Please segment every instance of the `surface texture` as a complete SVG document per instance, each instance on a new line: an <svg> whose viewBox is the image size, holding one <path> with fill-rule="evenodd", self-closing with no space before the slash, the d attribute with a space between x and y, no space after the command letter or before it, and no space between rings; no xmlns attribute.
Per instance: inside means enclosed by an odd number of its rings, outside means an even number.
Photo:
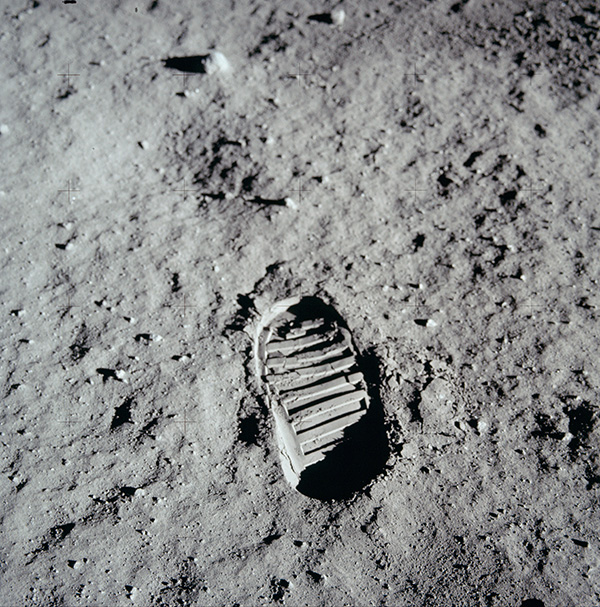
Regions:
<svg viewBox="0 0 600 607"><path fill-rule="evenodd" d="M116 0L72 3L18 0L2 3L0 34L1 273L0 546L0 605L31 607L387 605L413 607L585 607L600 604L598 359L599 251L598 181L600 16L593 2L346 1L343 18L326 2ZM320 500L295 492L283 478L268 409L256 387L251 342L243 330L273 302L301 292L323 297L343 316L364 362L365 380L379 402L389 458L370 486L350 500Z"/></svg>

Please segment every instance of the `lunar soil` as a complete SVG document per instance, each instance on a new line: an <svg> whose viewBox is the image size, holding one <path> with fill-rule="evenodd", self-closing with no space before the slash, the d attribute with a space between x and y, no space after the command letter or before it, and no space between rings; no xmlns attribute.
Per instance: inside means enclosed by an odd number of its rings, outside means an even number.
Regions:
<svg viewBox="0 0 600 607"><path fill-rule="evenodd" d="M587 1L315 1L18 0L2 3L0 86L1 219L0 598L1 607L159 607L194 606L592 607L600 605L600 507L598 305L600 219L598 210L600 8ZM254 370L252 330L274 302L293 296L317 297L336 309L352 334L382 431L363 440L364 449L386 454L380 466L349 495L329 499L323 494L297 490L287 482L279 460L273 416Z"/></svg>

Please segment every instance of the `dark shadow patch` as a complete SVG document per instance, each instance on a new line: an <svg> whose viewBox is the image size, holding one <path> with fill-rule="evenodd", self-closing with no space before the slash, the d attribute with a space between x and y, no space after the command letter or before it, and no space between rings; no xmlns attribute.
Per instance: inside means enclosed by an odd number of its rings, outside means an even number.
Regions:
<svg viewBox="0 0 600 607"><path fill-rule="evenodd" d="M313 14L308 17L308 20L311 21L323 23L328 24L333 24L333 20L331 14L332 13L319 13L317 14Z"/></svg>
<svg viewBox="0 0 600 607"><path fill-rule="evenodd" d="M323 575L311 570L307 570L307 574L312 581L316 583L322 583L324 578L323 579Z"/></svg>
<svg viewBox="0 0 600 607"><path fill-rule="evenodd" d="M450 189L455 183L449 176L448 178L447 172L444 172L439 175L437 179L438 185L438 191L439 195L447 198L450 194Z"/></svg>
<svg viewBox="0 0 600 607"><path fill-rule="evenodd" d="M551 418L546 414L542 413L538 413L534 416L539 428L531 433L532 437L541 438L547 438L561 440L565 437L565 433L556 430L555 424Z"/></svg>
<svg viewBox="0 0 600 607"><path fill-rule="evenodd" d="M517 191L513 189L511 190L506 191L500 195L500 201L502 205L503 206L507 207L511 203L516 200L517 195Z"/></svg>
<svg viewBox="0 0 600 607"><path fill-rule="evenodd" d="M258 196L256 196L248 200L248 201L252 203L259 204L267 206L286 206L285 198L275 199L268 199Z"/></svg>
<svg viewBox="0 0 600 607"><path fill-rule="evenodd" d="M588 464L587 468L586 466L585 478L587 482L586 489L589 490L594 490L595 486L600 484L600 476L593 469L591 464Z"/></svg>
<svg viewBox="0 0 600 607"><path fill-rule="evenodd" d="M120 406L115 408L114 415L110 427L111 431L127 423L133 424L131 417L131 408L133 404L133 398L127 398Z"/></svg>
<svg viewBox="0 0 600 607"><path fill-rule="evenodd" d="M56 545L63 541L71 532L74 529L75 525L74 523L67 523L69 524L59 525L54 527L50 529L49 534L50 539L53 545Z"/></svg>
<svg viewBox="0 0 600 607"><path fill-rule="evenodd" d="M522 602L520 607L545 607L545 605L542 600L536 599L527 599Z"/></svg>
<svg viewBox="0 0 600 607"><path fill-rule="evenodd" d="M198 55L182 57L174 57L163 60L164 67L186 73L197 73L202 74L206 73L205 66L206 61L209 56L210 55L207 54L203 55Z"/></svg>
<svg viewBox="0 0 600 607"><path fill-rule="evenodd" d="M453 4L450 8L451 12L455 13L456 14L462 12L463 9L467 4L469 0L460 0L460 1Z"/></svg>
<svg viewBox="0 0 600 607"><path fill-rule="evenodd" d="M102 368L97 368L96 371L98 373L102 376L103 382L105 382L109 379L113 379L117 381L121 381L116 374L116 372L114 369Z"/></svg>
<svg viewBox="0 0 600 607"><path fill-rule="evenodd" d="M286 592L290 585L288 581L284 579L273 579L271 582L272 600L278 603L282 603Z"/></svg>
<svg viewBox="0 0 600 607"><path fill-rule="evenodd" d="M476 151L471 153L469 157L463 164L463 166L467 168L471 168L473 165L476 159L484 153L481 151Z"/></svg>
<svg viewBox="0 0 600 607"><path fill-rule="evenodd" d="M422 424L423 420L422 415L420 409L420 405L422 401L421 392L416 388L413 392L412 398L407 402L407 407L410 412L411 416L410 422L416 422Z"/></svg>
<svg viewBox="0 0 600 607"><path fill-rule="evenodd" d="M120 488L120 493L122 497L130 498L134 496L135 493L139 488L127 486L124 486Z"/></svg>
<svg viewBox="0 0 600 607"><path fill-rule="evenodd" d="M259 420L257 415L253 414L240 420L238 436L239 441L247 446L259 444L260 428Z"/></svg>
<svg viewBox="0 0 600 607"><path fill-rule="evenodd" d="M593 412L589 406L589 402L585 402L573 409L565 408L564 412L567 416L569 420L568 428L573 437L569 443L569 448L572 458L576 457L581 447L585 445L593 428Z"/></svg>
<svg viewBox="0 0 600 607"><path fill-rule="evenodd" d="M283 534L275 533L263 538L263 543L267 545L270 545L275 541L281 538Z"/></svg>
<svg viewBox="0 0 600 607"><path fill-rule="evenodd" d="M67 88L57 96L57 99L66 99L72 95L75 91L74 87L71 86Z"/></svg>
<svg viewBox="0 0 600 607"><path fill-rule="evenodd" d="M255 182L258 177L258 174L251 174L242 179L241 186L243 191L246 192L251 192L253 188Z"/></svg>
<svg viewBox="0 0 600 607"><path fill-rule="evenodd" d="M253 299L248 294L237 294L237 300L238 308L233 318L225 327L224 334L231 331L242 331L247 325L249 321L256 313L256 308Z"/></svg>
<svg viewBox="0 0 600 607"><path fill-rule="evenodd" d="M413 240L412 242L413 246L413 252L415 252L422 248L425 241L425 235L423 234L417 234L417 235Z"/></svg>

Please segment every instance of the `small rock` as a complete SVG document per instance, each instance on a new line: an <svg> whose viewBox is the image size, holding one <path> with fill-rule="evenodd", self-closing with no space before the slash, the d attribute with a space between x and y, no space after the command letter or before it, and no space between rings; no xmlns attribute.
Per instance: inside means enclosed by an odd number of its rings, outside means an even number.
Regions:
<svg viewBox="0 0 600 607"><path fill-rule="evenodd" d="M213 51L203 58L203 67L205 73L211 75L219 72L224 73L229 72L231 68L230 64L226 57L221 53L217 51Z"/></svg>
<svg viewBox="0 0 600 607"><path fill-rule="evenodd" d="M175 355L171 358L179 362L187 362L191 360L190 356L186 354L182 355Z"/></svg>
<svg viewBox="0 0 600 607"><path fill-rule="evenodd" d="M0 135L7 135L10 131L8 125L4 124L0 124Z"/></svg>
<svg viewBox="0 0 600 607"><path fill-rule="evenodd" d="M296 202L291 198L289 197L284 198L285 206L293 210L298 210L298 206Z"/></svg>
<svg viewBox="0 0 600 607"><path fill-rule="evenodd" d="M20 317L24 315L25 311L22 309L15 309L10 312L11 316Z"/></svg>
<svg viewBox="0 0 600 607"><path fill-rule="evenodd" d="M428 319L426 323L426 326L429 327L435 327L437 326L437 322L436 321L432 319Z"/></svg>
<svg viewBox="0 0 600 607"><path fill-rule="evenodd" d="M138 143L143 150L145 150L149 149L150 145L148 141L146 140L142 140L144 141L138 142Z"/></svg>
<svg viewBox="0 0 600 607"><path fill-rule="evenodd" d="M127 374L126 370L118 369L115 372L115 374L116 378L125 383L128 383Z"/></svg>
<svg viewBox="0 0 600 607"><path fill-rule="evenodd" d="M334 25L338 26L342 26L345 20L346 15L344 10L340 6L331 11L331 20Z"/></svg>

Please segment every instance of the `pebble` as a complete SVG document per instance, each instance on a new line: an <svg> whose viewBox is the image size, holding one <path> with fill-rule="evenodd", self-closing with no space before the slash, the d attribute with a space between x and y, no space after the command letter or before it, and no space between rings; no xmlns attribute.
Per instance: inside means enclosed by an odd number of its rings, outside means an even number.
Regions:
<svg viewBox="0 0 600 607"><path fill-rule="evenodd" d="M426 323L426 326L429 327L435 327L437 326L437 322L436 321L432 319L428 319Z"/></svg>
<svg viewBox="0 0 600 607"><path fill-rule="evenodd" d="M8 125L4 124L0 124L0 135L7 135L10 131Z"/></svg>
<svg viewBox="0 0 600 607"><path fill-rule="evenodd" d="M205 73L211 75L219 72L224 73L231 71L231 66L225 55L217 51L212 51L202 59L202 63Z"/></svg>
<svg viewBox="0 0 600 607"><path fill-rule="evenodd" d="M342 26L345 20L346 15L344 10L340 6L331 11L331 19L333 24L337 26Z"/></svg>
<svg viewBox="0 0 600 607"><path fill-rule="evenodd" d="M286 207L291 209L294 210L298 210L298 206L296 202L291 198L287 196L284 200L285 204Z"/></svg>

